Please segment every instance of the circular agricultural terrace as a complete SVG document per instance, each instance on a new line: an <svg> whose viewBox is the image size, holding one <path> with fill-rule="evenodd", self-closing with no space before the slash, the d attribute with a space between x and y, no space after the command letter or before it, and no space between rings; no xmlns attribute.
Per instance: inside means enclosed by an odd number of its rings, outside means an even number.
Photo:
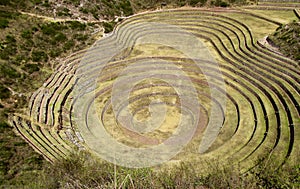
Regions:
<svg viewBox="0 0 300 189"><path fill-rule="evenodd" d="M51 162L68 155L75 147L88 150L100 158L128 167L143 167L156 165L165 162L189 161L200 167L204 166L201 162L218 159L225 163L229 161L248 170L257 165L258 159L271 155L280 160L278 167L290 160L295 160L299 154L299 115L300 111L299 80L300 71L297 63L269 50L256 42L248 26L240 21L227 16L220 11L195 10L181 10L159 11L136 15L125 20L115 28L114 32L98 41L89 49L71 55L58 67L56 71L32 97L29 103L28 115L15 115L11 120L17 131L40 153ZM273 22L272 20L258 17L266 22ZM236 10L237 14L247 14Z"/></svg>

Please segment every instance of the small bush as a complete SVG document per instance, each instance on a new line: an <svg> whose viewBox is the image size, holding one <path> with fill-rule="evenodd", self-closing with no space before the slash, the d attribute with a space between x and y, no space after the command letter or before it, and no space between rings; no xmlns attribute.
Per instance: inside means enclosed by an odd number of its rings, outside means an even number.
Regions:
<svg viewBox="0 0 300 189"><path fill-rule="evenodd" d="M10 4L10 0L1 0L0 3L0 5L4 5L5 6Z"/></svg>
<svg viewBox="0 0 300 189"><path fill-rule="evenodd" d="M5 87L4 86L0 84L0 99L5 99L9 98L11 94L10 90ZM1 128L3 125L0 125ZM1 124L3 124L2 121Z"/></svg>
<svg viewBox="0 0 300 189"><path fill-rule="evenodd" d="M50 35L51 35L55 34L56 30L53 28L49 26L45 25L41 28L43 33L43 34Z"/></svg>
<svg viewBox="0 0 300 189"><path fill-rule="evenodd" d="M78 34L74 34L73 37L74 38L79 41L84 41L88 39L88 35Z"/></svg>
<svg viewBox="0 0 300 189"><path fill-rule="evenodd" d="M58 49L51 50L50 53L50 57L54 58L57 57L61 55L62 51L58 48Z"/></svg>
<svg viewBox="0 0 300 189"><path fill-rule="evenodd" d="M72 40L71 40L66 43L65 44L63 48L65 50L69 50L75 46L75 42Z"/></svg>
<svg viewBox="0 0 300 189"><path fill-rule="evenodd" d="M4 64L1 64L0 67L0 76L3 77L9 78L11 79L15 79L20 77L21 76L20 73L19 73L13 68L8 65Z"/></svg>
<svg viewBox="0 0 300 189"><path fill-rule="evenodd" d="M79 11L85 14L88 14L89 12L90 11L86 8L80 8Z"/></svg>
<svg viewBox="0 0 300 189"><path fill-rule="evenodd" d="M67 25L66 27L63 23L57 22L50 22L52 23L42 25L41 28L41 29L43 33L44 34L48 35L52 35L52 36L56 34L57 32L62 30L67 29Z"/></svg>
<svg viewBox="0 0 300 189"><path fill-rule="evenodd" d="M45 188L79 188L75 186L81 186L81 188L114 188L115 184L119 188L159 188L155 187L155 183L152 182L155 175L149 168L136 169L132 169L116 166L112 164L105 162L100 162L95 159L89 154L84 152L76 153L72 154L71 153L70 157L64 160L58 161L51 167L45 167L45 173L41 178L42 183L41 185ZM116 172L116 181L114 176Z"/></svg>
<svg viewBox="0 0 300 189"><path fill-rule="evenodd" d="M54 36L54 40L57 42L63 42L67 40L67 39L66 35L60 32L58 33Z"/></svg>
<svg viewBox="0 0 300 189"><path fill-rule="evenodd" d="M0 19L0 28L3 29L9 26L9 21L7 19L1 18Z"/></svg>
<svg viewBox="0 0 300 189"><path fill-rule="evenodd" d="M71 29L76 30L82 31L85 30L86 26L86 24L82 23L81 23L78 21L68 21L65 23L69 24Z"/></svg>
<svg viewBox="0 0 300 189"><path fill-rule="evenodd" d="M47 2L46 2L41 5L48 8L52 6Z"/></svg>
<svg viewBox="0 0 300 189"><path fill-rule="evenodd" d="M127 1L121 1L120 4L121 9L123 12L125 16L129 16L133 14L133 10L131 6L131 4L129 0L125 0Z"/></svg>
<svg viewBox="0 0 300 189"><path fill-rule="evenodd" d="M31 54L32 61L37 62L46 61L48 60L48 56L47 55L44 51L35 50L32 52L32 56Z"/></svg>
<svg viewBox="0 0 300 189"><path fill-rule="evenodd" d="M23 69L30 74L32 74L32 73L40 70L39 66L36 64L26 64Z"/></svg>
<svg viewBox="0 0 300 189"><path fill-rule="evenodd" d="M15 40L14 36L8 35L6 37L6 43L10 44L9 43L15 44L16 42L16 38Z"/></svg>
<svg viewBox="0 0 300 189"><path fill-rule="evenodd" d="M21 37L26 38L24 39L28 39L32 38L32 32L29 30L24 30L21 35Z"/></svg>
<svg viewBox="0 0 300 189"><path fill-rule="evenodd" d="M230 5L226 2L222 1L219 5L221 7L228 7Z"/></svg>
<svg viewBox="0 0 300 189"><path fill-rule="evenodd" d="M0 51L0 58L4 60L9 60L10 56L9 57L9 52L5 49L4 49Z"/></svg>
<svg viewBox="0 0 300 189"><path fill-rule="evenodd" d="M72 14L71 14L69 9L67 8L63 8L61 12L60 10L57 14L59 16L72 16Z"/></svg>
<svg viewBox="0 0 300 189"><path fill-rule="evenodd" d="M109 33L113 31L114 27L116 24L115 22L105 22L104 21L103 26L105 30L105 33Z"/></svg>

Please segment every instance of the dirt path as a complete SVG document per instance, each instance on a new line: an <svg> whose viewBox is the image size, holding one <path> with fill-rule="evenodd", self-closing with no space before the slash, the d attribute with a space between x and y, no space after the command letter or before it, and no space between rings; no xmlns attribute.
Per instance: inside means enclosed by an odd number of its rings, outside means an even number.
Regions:
<svg viewBox="0 0 300 189"><path fill-rule="evenodd" d="M105 22L109 22L106 20L101 20L97 21L89 20L75 19L67 18L63 19L63 18L52 17L41 15L35 14L33 13L20 11L20 13L24 15L28 15L33 17L42 18L46 21L55 22L60 22L73 21L77 21L85 23L94 23Z"/></svg>
<svg viewBox="0 0 300 189"><path fill-rule="evenodd" d="M269 43L267 39L268 37L269 36L265 36L265 37L257 41L259 42L259 43L269 49L269 50L274 52L280 55L284 55L279 51L278 47L276 47Z"/></svg>

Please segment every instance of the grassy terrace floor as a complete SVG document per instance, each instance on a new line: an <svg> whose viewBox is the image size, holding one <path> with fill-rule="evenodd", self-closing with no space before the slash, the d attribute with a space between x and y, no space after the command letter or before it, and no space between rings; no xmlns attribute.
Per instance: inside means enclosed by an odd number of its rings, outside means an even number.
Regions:
<svg viewBox="0 0 300 189"><path fill-rule="evenodd" d="M207 166L204 162L218 159L225 164L230 162L241 167L244 172L256 166L260 157L275 157L279 160L277 166L299 162L300 124L299 120L300 106L299 64L257 45L256 41L271 33L278 27L278 23L284 23L295 18L292 11L274 10L265 13L259 10L203 9L179 9L175 10L151 12L130 17L119 24L112 34L96 42L91 49L78 52L65 59L58 69L31 98L27 115L17 115L11 119L11 123L22 136L40 153L51 161L67 155L74 146L88 150L95 155L103 153L101 149L106 142L101 140L104 131L131 149L141 147L154 147L174 135L179 124L179 117L182 117L184 126L188 130L195 120L199 121L194 137L166 166L172 165L179 161L193 163L199 172L205 172ZM116 92L126 96L126 90L114 91L114 83L138 78L144 73L165 79L144 79L136 83L129 95L129 100L123 99L116 104L111 104L112 95ZM135 120L149 121L149 126L161 126L150 132L135 132L121 123L118 117L126 117L128 109L132 113L131 124ZM184 97L198 97L199 115L195 114L194 103L183 104L174 87L179 88ZM193 34L193 41L203 45L197 46L199 54L184 53L192 43L185 40L187 35L183 31ZM166 107L166 118L159 123L161 111ZM214 132L211 125L217 125L218 130ZM156 115L157 119L151 120L151 116ZM168 38L166 34L177 38ZM121 153L133 153L129 150ZM175 41L170 48L170 41ZM217 112L217 117L210 115ZM178 77L183 74L187 77Z"/></svg>

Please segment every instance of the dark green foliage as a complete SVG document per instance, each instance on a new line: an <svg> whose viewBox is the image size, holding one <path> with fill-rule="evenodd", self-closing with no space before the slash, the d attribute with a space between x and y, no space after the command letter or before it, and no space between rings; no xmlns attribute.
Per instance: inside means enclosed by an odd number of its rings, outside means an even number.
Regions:
<svg viewBox="0 0 300 189"><path fill-rule="evenodd" d="M104 21L103 26L105 30L105 33L109 33L113 31L114 27L116 24L115 22L105 22Z"/></svg>
<svg viewBox="0 0 300 189"><path fill-rule="evenodd" d="M1 48L0 54L0 58L6 60L8 60L10 56L15 55L17 51L16 43L16 39L12 36L11 35L7 35L5 40L3 44L1 44L2 50Z"/></svg>
<svg viewBox="0 0 300 189"><path fill-rule="evenodd" d="M58 11L57 16L72 16L72 14L71 14L69 9L68 8L64 8L60 11Z"/></svg>
<svg viewBox="0 0 300 189"><path fill-rule="evenodd" d="M80 41L84 41L88 39L88 36L83 34L77 34L73 35L73 38Z"/></svg>
<svg viewBox="0 0 300 189"><path fill-rule="evenodd" d="M50 56L50 57L54 58L60 56L62 52L61 49L57 48L52 50L51 50L49 54Z"/></svg>
<svg viewBox="0 0 300 189"><path fill-rule="evenodd" d="M47 54L43 51L38 50L34 50L33 52L32 50L32 56L31 54L32 61L36 62L47 61L48 59L48 58Z"/></svg>
<svg viewBox="0 0 300 189"><path fill-rule="evenodd" d="M59 42L63 42L67 40L67 39L66 35L60 32L56 33L56 35L54 37L54 41Z"/></svg>
<svg viewBox="0 0 300 189"><path fill-rule="evenodd" d="M275 46L279 47L279 50L285 55L294 59L298 61L300 61L300 35L299 37L300 30L300 26L296 21L292 23L286 25L282 25L276 29L276 32L275 32L267 38L271 41L269 42L273 43Z"/></svg>
<svg viewBox="0 0 300 189"><path fill-rule="evenodd" d="M16 43L16 39L12 36L11 35L7 35L6 37L6 41L8 44L12 44Z"/></svg>
<svg viewBox="0 0 300 189"><path fill-rule="evenodd" d="M22 139L16 136L12 129L6 122L8 113L10 116L17 111L23 109L27 104L30 96L48 77L51 71L52 65L49 60L61 56L62 53L70 54L70 49L78 50L86 47L86 43L93 41L89 35L92 27L78 22L71 23L61 22L49 22L43 19L19 13L21 11L53 17L53 8L47 9L53 4L46 0L8 0L0 0L0 28L2 33L0 43L0 96L1 100L0 105L0 188L44 188L36 186L38 175L41 175L41 168L48 164L42 157L32 150L32 148ZM74 38L70 40L73 35L77 35L80 40ZM71 13L66 9L62 8L62 12ZM12 89L17 94L12 96ZM52 45L53 40L56 42Z"/></svg>
<svg viewBox="0 0 300 189"><path fill-rule="evenodd" d="M1 9L0 14L0 18L4 18L10 20L8 19L13 19L17 18L17 16L21 15L19 14L21 13L8 11Z"/></svg>
<svg viewBox="0 0 300 189"><path fill-rule="evenodd" d="M235 4L242 5L247 3L247 1L245 0L229 0L230 5L231 4Z"/></svg>
<svg viewBox="0 0 300 189"><path fill-rule="evenodd" d="M80 0L65 0L64 2L68 3L66 4L71 4L76 6L76 7L80 5Z"/></svg>
<svg viewBox="0 0 300 189"><path fill-rule="evenodd" d="M46 0L42 5L42 6L47 7L51 7L48 1L47 3Z"/></svg>
<svg viewBox="0 0 300 189"><path fill-rule="evenodd" d="M68 40L70 41L66 42L63 48L65 51L68 50L72 49L75 45L75 42L72 40Z"/></svg>
<svg viewBox="0 0 300 189"><path fill-rule="evenodd" d="M86 8L80 8L79 11L85 14L88 14L89 12L90 11Z"/></svg>
<svg viewBox="0 0 300 189"><path fill-rule="evenodd" d="M35 188L31 186L36 180L42 167L41 164L47 164L40 155L36 154L26 142L19 137L16 136L9 125L3 120L4 116L1 115L0 120L0 161L0 188Z"/></svg>
<svg viewBox="0 0 300 189"><path fill-rule="evenodd" d="M120 4L121 5L119 5L125 16L129 16L133 14L133 10L131 6L131 4L129 0L124 0L126 1L121 1Z"/></svg>
<svg viewBox="0 0 300 189"><path fill-rule="evenodd" d="M226 2L222 1L223 2L220 2L219 6L222 7L228 7L230 5Z"/></svg>
<svg viewBox="0 0 300 189"><path fill-rule="evenodd" d="M1 0L0 3L0 5L4 5L5 6L10 5L10 0Z"/></svg>
<svg viewBox="0 0 300 189"><path fill-rule="evenodd" d="M23 38L28 39L32 38L32 31L28 30L23 30L22 34L21 35Z"/></svg>
<svg viewBox="0 0 300 189"><path fill-rule="evenodd" d="M55 34L56 30L54 28L47 26L49 25L43 25L45 26L41 26L43 27L41 28L43 33L47 35L51 35Z"/></svg>
<svg viewBox="0 0 300 189"><path fill-rule="evenodd" d="M257 185L262 186L265 188L276 188L281 189L298 188L300 185L300 169L299 167L300 165L298 161L298 165L294 166L287 165L278 168L278 163L276 159L277 158L266 159L268 158L260 160L258 160L262 162L253 170L252 171L253 175L255 175L255 180L257 184Z"/></svg>
<svg viewBox="0 0 300 189"><path fill-rule="evenodd" d="M52 35L52 36L56 34L57 32L62 30L67 29L67 28L68 27L63 24L59 22L50 22L52 23L42 25L41 28L42 32L47 35Z"/></svg>
<svg viewBox="0 0 300 189"><path fill-rule="evenodd" d="M7 78L13 79L17 78L21 76L15 69L10 66L6 64L0 64L0 76L4 78L6 77Z"/></svg>
<svg viewBox="0 0 300 189"><path fill-rule="evenodd" d="M65 23L69 24L71 29L76 30L82 31L86 29L86 24L82 23L81 23L78 21L68 21Z"/></svg>
<svg viewBox="0 0 300 189"><path fill-rule="evenodd" d="M41 4L42 2L42 0L33 0L33 3L37 4Z"/></svg>
<svg viewBox="0 0 300 189"><path fill-rule="evenodd" d="M0 17L0 28L3 29L7 27L8 27L9 23L9 21L7 19L3 18Z"/></svg>
<svg viewBox="0 0 300 189"><path fill-rule="evenodd" d="M7 45L5 48L0 51L0 58L4 60L9 60L9 58L10 56L15 54L17 52L17 48L15 46L11 45Z"/></svg>
<svg viewBox="0 0 300 189"><path fill-rule="evenodd" d="M4 100L5 99L9 98L11 94L11 92L7 88L0 84L0 99ZM3 125L0 125L1 128Z"/></svg>
<svg viewBox="0 0 300 189"><path fill-rule="evenodd" d="M214 0L216 1L211 1L211 4L215 6L222 7L227 7L230 5L226 2L221 0Z"/></svg>
<svg viewBox="0 0 300 189"><path fill-rule="evenodd" d="M30 74L34 72L36 72L40 70L39 66L36 64L26 64L23 69Z"/></svg>
<svg viewBox="0 0 300 189"><path fill-rule="evenodd" d="M202 5L204 3L199 0L190 0L189 5L194 6L195 6L199 3L201 2Z"/></svg>

